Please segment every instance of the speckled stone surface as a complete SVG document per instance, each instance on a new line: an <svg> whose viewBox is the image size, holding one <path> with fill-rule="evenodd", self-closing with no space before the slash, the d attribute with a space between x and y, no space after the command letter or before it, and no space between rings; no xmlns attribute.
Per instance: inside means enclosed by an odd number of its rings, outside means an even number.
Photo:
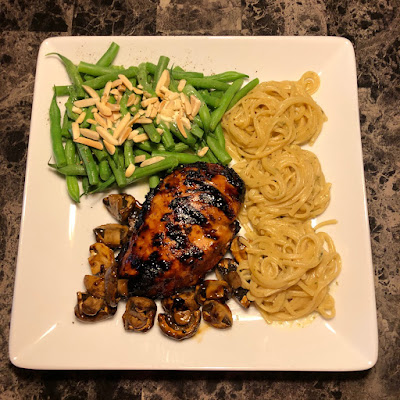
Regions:
<svg viewBox="0 0 400 400"><path fill-rule="evenodd" d="M400 73L399 68L400 4L399 0L314 0L304 1L276 0L268 1L246 0L200 0L196 1L148 0L44 1L0 0L0 105L0 227L2 233L0 237L0 399L197 399L400 399L400 250ZM54 372L22 370L12 366L8 359L8 337L19 230L36 58L40 42L50 35L113 35L331 35L347 37L354 44L357 60L361 128L377 301L379 332L379 358L375 367L368 371L349 373L313 373L141 372Z"/></svg>

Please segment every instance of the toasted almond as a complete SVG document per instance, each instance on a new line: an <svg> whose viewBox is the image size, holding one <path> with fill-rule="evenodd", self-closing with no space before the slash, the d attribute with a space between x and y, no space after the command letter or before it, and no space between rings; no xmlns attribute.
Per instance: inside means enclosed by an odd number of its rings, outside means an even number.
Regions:
<svg viewBox="0 0 400 400"><path fill-rule="evenodd" d="M206 146L204 147L200 150L197 153L198 156L201 157L202 157L208 152L209 148L209 147Z"/></svg>
<svg viewBox="0 0 400 400"><path fill-rule="evenodd" d="M129 124L129 126L131 126L138 121L138 120L141 116L141 115L138 111L131 120Z"/></svg>
<svg viewBox="0 0 400 400"><path fill-rule="evenodd" d="M92 88L86 85L82 85L83 89L93 98L97 100L101 99L100 98L97 92Z"/></svg>
<svg viewBox="0 0 400 400"><path fill-rule="evenodd" d="M137 121L137 123L142 124L147 124L152 123L152 119L148 118L139 118Z"/></svg>
<svg viewBox="0 0 400 400"><path fill-rule="evenodd" d="M178 99L180 96L180 94L176 92L170 92L172 93L168 96L168 100L170 100L170 101Z"/></svg>
<svg viewBox="0 0 400 400"><path fill-rule="evenodd" d="M74 102L74 105L79 108L81 108L93 106L96 104L97 100L93 98L88 98L86 99L78 100Z"/></svg>
<svg viewBox="0 0 400 400"><path fill-rule="evenodd" d="M112 82L110 81L108 81L105 86L104 90L103 91L103 95L109 96L107 95L109 95L112 88Z"/></svg>
<svg viewBox="0 0 400 400"><path fill-rule="evenodd" d="M199 110L201 106L201 101L196 97L193 95L191 95L190 98L191 108L192 106L191 114L194 118L196 116L199 111Z"/></svg>
<svg viewBox="0 0 400 400"><path fill-rule="evenodd" d="M138 105L140 101L140 96L136 96L134 103L134 105Z"/></svg>
<svg viewBox="0 0 400 400"><path fill-rule="evenodd" d="M128 98L127 102L126 106L127 104L127 107L129 107L133 105L134 105L135 99L136 99L136 95L132 93Z"/></svg>
<svg viewBox="0 0 400 400"><path fill-rule="evenodd" d="M141 106L144 108L149 106L149 105L157 102L158 100L158 98L156 97L152 97L147 99L141 102Z"/></svg>
<svg viewBox="0 0 400 400"><path fill-rule="evenodd" d="M116 140L120 135L124 131L128 124L130 120L130 113L126 113L119 124L118 125L115 129L113 135L113 136Z"/></svg>
<svg viewBox="0 0 400 400"><path fill-rule="evenodd" d="M145 141L148 140L148 135L146 134L141 134L137 135L133 137L133 141L136 143L140 143Z"/></svg>
<svg viewBox="0 0 400 400"><path fill-rule="evenodd" d="M86 112L82 112L79 116L75 121L76 123L81 124L84 120L86 116Z"/></svg>
<svg viewBox="0 0 400 400"><path fill-rule="evenodd" d="M110 91L110 95L111 94L115 96L119 96L120 93L119 92L117 89L113 89Z"/></svg>
<svg viewBox="0 0 400 400"><path fill-rule="evenodd" d="M159 156L154 156L156 157L152 157L144 161L140 164L140 167L143 167L154 164L161 161L165 159L165 157Z"/></svg>
<svg viewBox="0 0 400 400"><path fill-rule="evenodd" d="M118 77L120 78L122 82L126 87L127 88L131 91L132 91L133 87L132 83L129 80L125 75L121 74L119 74Z"/></svg>
<svg viewBox="0 0 400 400"><path fill-rule="evenodd" d="M184 127L189 130L191 129L191 124L188 118L184 117L181 118L181 119Z"/></svg>
<svg viewBox="0 0 400 400"><path fill-rule="evenodd" d="M98 123L96 121L90 118L89 117L86 121L90 124L92 125L96 125Z"/></svg>
<svg viewBox="0 0 400 400"><path fill-rule="evenodd" d="M122 93L126 91L126 86L124 85L119 85L117 88L120 93Z"/></svg>
<svg viewBox="0 0 400 400"><path fill-rule="evenodd" d="M162 115L158 114L157 113L156 120L157 125L160 124L161 120L161 116Z"/></svg>
<svg viewBox="0 0 400 400"><path fill-rule="evenodd" d="M140 163L146 160L146 156L144 155L138 155L140 156L136 156L134 160L136 164L137 163Z"/></svg>
<svg viewBox="0 0 400 400"><path fill-rule="evenodd" d="M143 85L139 84L138 83L137 88L142 89L144 89Z"/></svg>
<svg viewBox="0 0 400 400"><path fill-rule="evenodd" d="M144 109L140 109L138 112L139 115L145 115L146 111Z"/></svg>
<svg viewBox="0 0 400 400"><path fill-rule="evenodd" d="M166 116L168 115L160 114L159 115L160 117L163 121L168 122L172 122L172 117Z"/></svg>
<svg viewBox="0 0 400 400"><path fill-rule="evenodd" d="M158 96L162 98L162 94L160 90L163 86L167 88L169 87L170 81L170 75L168 70L166 68L162 73L158 82L157 83L155 91Z"/></svg>
<svg viewBox="0 0 400 400"><path fill-rule="evenodd" d="M160 104L159 109L158 111L161 112L165 106L167 102L166 100L162 100Z"/></svg>
<svg viewBox="0 0 400 400"><path fill-rule="evenodd" d="M143 92L143 97L148 98L154 97L152 95L152 94L146 91Z"/></svg>
<svg viewBox="0 0 400 400"><path fill-rule="evenodd" d="M127 140L130 135L131 131L132 131L130 127L126 127L123 132L120 136L118 140L119 144L120 145L121 145Z"/></svg>
<svg viewBox="0 0 400 400"><path fill-rule="evenodd" d="M115 112L113 113L111 118L113 122L116 122L121 118L122 114L117 112Z"/></svg>
<svg viewBox="0 0 400 400"><path fill-rule="evenodd" d="M73 110L71 111L77 114L81 114L83 111L82 109L75 106L73 106L71 110Z"/></svg>
<svg viewBox="0 0 400 400"><path fill-rule="evenodd" d="M111 116L112 114L112 113L111 109L99 101L96 101L96 106L103 115L107 116Z"/></svg>
<svg viewBox="0 0 400 400"><path fill-rule="evenodd" d="M110 155L112 155L115 153L115 149L116 150L114 145L105 140L104 141L104 145L107 151Z"/></svg>
<svg viewBox="0 0 400 400"><path fill-rule="evenodd" d="M139 131L135 129L136 130L132 130L129 135L128 139L130 140L134 140L132 139L139 134Z"/></svg>
<svg viewBox="0 0 400 400"><path fill-rule="evenodd" d="M92 111L93 114L98 113L98 109L94 107L93 107L91 111Z"/></svg>
<svg viewBox="0 0 400 400"><path fill-rule="evenodd" d="M178 128L180 132L184 138L187 138L187 135L184 127L182 121L182 119L178 116L176 119L176 121Z"/></svg>
<svg viewBox="0 0 400 400"><path fill-rule="evenodd" d="M158 110L156 106L157 103L154 103L150 114L150 118L154 119L157 116Z"/></svg>
<svg viewBox="0 0 400 400"><path fill-rule="evenodd" d="M149 104L146 110L145 116L148 117L152 116L151 115L151 113L153 109L153 104Z"/></svg>
<svg viewBox="0 0 400 400"><path fill-rule="evenodd" d="M192 111L192 109L189 98L183 93L181 93L181 99L185 109L185 113L188 115L190 115Z"/></svg>
<svg viewBox="0 0 400 400"><path fill-rule="evenodd" d="M80 128L80 134L90 139L97 140L99 140L99 135L97 131L94 131L90 129Z"/></svg>
<svg viewBox="0 0 400 400"><path fill-rule="evenodd" d="M182 91L184 88L186 84L186 80L185 79L181 79L179 82L178 87L178 91L181 92L182 92Z"/></svg>
<svg viewBox="0 0 400 400"><path fill-rule="evenodd" d="M136 168L134 164L130 163L128 167L125 172L125 176L128 178L134 173L135 169Z"/></svg>
<svg viewBox="0 0 400 400"><path fill-rule="evenodd" d="M107 123L105 119L101 117L98 113L95 113L94 116L95 119L98 124L104 128L107 129Z"/></svg>
<svg viewBox="0 0 400 400"><path fill-rule="evenodd" d="M162 128L156 128L157 131L161 136L164 132Z"/></svg>
<svg viewBox="0 0 400 400"><path fill-rule="evenodd" d="M181 99L175 99L173 103L174 104L173 109L176 110L176 111L181 109L182 105L181 101L179 100Z"/></svg>
<svg viewBox="0 0 400 400"><path fill-rule="evenodd" d="M132 91L137 94L143 94L143 90L139 89L135 87L133 87Z"/></svg>
<svg viewBox="0 0 400 400"><path fill-rule="evenodd" d="M78 138L80 135L79 124L75 122L74 121L71 125L73 138L74 140Z"/></svg>
<svg viewBox="0 0 400 400"><path fill-rule="evenodd" d="M112 112L116 111L120 111L120 105L110 103L106 103L106 105Z"/></svg>
<svg viewBox="0 0 400 400"><path fill-rule="evenodd" d="M118 144L118 142L107 130L100 126L98 126L97 125L96 130L103 139L111 144L115 145L116 147Z"/></svg>
<svg viewBox="0 0 400 400"><path fill-rule="evenodd" d="M111 118L107 117L107 128L110 129L111 129L113 124Z"/></svg>
<svg viewBox="0 0 400 400"><path fill-rule="evenodd" d="M87 145L88 146L101 150L103 149L103 145L101 142L93 140L83 137L79 137L73 140L75 141L75 142Z"/></svg>
<svg viewBox="0 0 400 400"><path fill-rule="evenodd" d="M111 88L115 88L119 86L123 83L121 79L116 79L118 80L114 80L111 84Z"/></svg>

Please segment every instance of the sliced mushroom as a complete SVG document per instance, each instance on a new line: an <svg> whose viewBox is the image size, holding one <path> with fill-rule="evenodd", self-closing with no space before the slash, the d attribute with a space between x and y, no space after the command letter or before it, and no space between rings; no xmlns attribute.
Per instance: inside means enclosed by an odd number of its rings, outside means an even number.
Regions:
<svg viewBox="0 0 400 400"><path fill-rule="evenodd" d="M119 297L123 298L127 298L128 296L128 279L118 279L117 286L118 293Z"/></svg>
<svg viewBox="0 0 400 400"><path fill-rule="evenodd" d="M179 322L181 323L185 320L189 321L184 325L179 325L172 315L162 313L158 314L158 321L161 331L167 336L174 339L178 340L182 340L187 339L193 336L197 331L200 324L201 317L201 313L198 309L194 311L190 311L190 318L188 318L189 314L186 314L184 318L180 319Z"/></svg>
<svg viewBox="0 0 400 400"><path fill-rule="evenodd" d="M161 303L163 307L166 312L171 314L177 311L183 311L188 310L192 311L200 309L200 304L196 300L196 292L195 288L188 288L173 295L167 298L164 298Z"/></svg>
<svg viewBox="0 0 400 400"><path fill-rule="evenodd" d="M105 297L105 291L104 278L102 277L97 276L93 275L85 275L84 280L84 284L88 293L94 297L103 298Z"/></svg>
<svg viewBox="0 0 400 400"><path fill-rule="evenodd" d="M247 296L248 290L243 288L240 277L237 271L238 264L232 259L228 258L225 258L219 262L215 269L215 272L218 279L224 280L229 284L232 289L232 296L238 301L241 306L245 308L249 308L251 303Z"/></svg>
<svg viewBox="0 0 400 400"><path fill-rule="evenodd" d="M107 209L111 214L115 218L120 222L126 222L128 218L134 209L137 204L135 199L133 196L126 194L111 194L103 199L103 202Z"/></svg>
<svg viewBox="0 0 400 400"><path fill-rule="evenodd" d="M237 262L239 263L242 261L247 260L247 257L246 246L243 244L242 239L240 236L236 236L233 240L230 247L231 252Z"/></svg>
<svg viewBox="0 0 400 400"><path fill-rule="evenodd" d="M131 232L134 231L135 227L139 217L140 213L142 209L142 205L137 201L136 201L135 205L128 218L128 225Z"/></svg>
<svg viewBox="0 0 400 400"><path fill-rule="evenodd" d="M126 310L122 317L125 329L129 331L140 332L145 332L152 328L154 321L156 313L157 307L154 301L151 299L143 297L132 297L128 299L126 306Z"/></svg>
<svg viewBox="0 0 400 400"><path fill-rule="evenodd" d="M214 327L218 329L225 329L231 327L233 323L232 313L228 305L222 303L218 301L213 300L209 300L204 303L202 310L203 314L203 319L209 324Z"/></svg>
<svg viewBox="0 0 400 400"><path fill-rule="evenodd" d="M206 280L196 287L197 293L196 299L198 303L203 304L207 300L213 300L226 301L230 298L231 292L230 286L226 281L222 280Z"/></svg>
<svg viewBox="0 0 400 400"><path fill-rule="evenodd" d="M94 243L90 248L90 256L88 260L91 268L92 275L104 274L106 270L115 264L115 259L113 250L108 247L104 244L100 243Z"/></svg>
<svg viewBox="0 0 400 400"><path fill-rule="evenodd" d="M95 322L107 319L112 317L116 312L116 308L109 307L103 299L94 297L88 293L77 292L77 304L74 311L76 316L80 321L87 322Z"/></svg>
<svg viewBox="0 0 400 400"><path fill-rule="evenodd" d="M117 267L115 263L113 266L106 270L104 277L105 291L105 300L107 304L111 307L116 307L118 303L118 280Z"/></svg>
<svg viewBox="0 0 400 400"><path fill-rule="evenodd" d="M123 244L128 241L128 235L129 229L127 226L118 224L106 224L97 227L93 230L95 234L96 241L104 244L113 249L121 248Z"/></svg>

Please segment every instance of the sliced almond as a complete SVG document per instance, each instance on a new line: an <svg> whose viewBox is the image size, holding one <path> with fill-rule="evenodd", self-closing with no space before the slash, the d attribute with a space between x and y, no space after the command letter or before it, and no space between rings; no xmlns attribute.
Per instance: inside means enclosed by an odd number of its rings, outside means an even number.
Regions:
<svg viewBox="0 0 400 400"><path fill-rule="evenodd" d="M161 136L164 132L162 128L156 128L157 131Z"/></svg>
<svg viewBox="0 0 400 400"><path fill-rule="evenodd" d="M82 88L93 98L97 100L101 99L100 98L97 92L92 88L86 85L82 85Z"/></svg>
<svg viewBox="0 0 400 400"><path fill-rule="evenodd" d="M139 118L137 121L137 123L142 124L147 124L152 123L152 119L148 118Z"/></svg>
<svg viewBox="0 0 400 400"><path fill-rule="evenodd" d="M71 111L77 114L81 114L83 111L82 109L75 106L73 106L71 110L73 110Z"/></svg>
<svg viewBox="0 0 400 400"><path fill-rule="evenodd" d="M97 131L89 130L91 129L80 128L80 134L90 139L97 140L99 140L99 135Z"/></svg>
<svg viewBox="0 0 400 400"><path fill-rule="evenodd" d="M137 163L140 163L146 160L146 156L144 155L138 155L140 156L136 156L134 160L136 164Z"/></svg>
<svg viewBox="0 0 400 400"><path fill-rule="evenodd" d="M153 109L153 104L149 104L146 110L145 116L148 117L152 116L151 115L151 113Z"/></svg>
<svg viewBox="0 0 400 400"><path fill-rule="evenodd" d="M77 139L78 137L79 139L80 133L79 124L75 122L74 121L71 125L72 131L73 140Z"/></svg>
<svg viewBox="0 0 400 400"><path fill-rule="evenodd" d="M159 115L160 117L163 121L168 122L172 122L172 117L166 116L168 115L160 114Z"/></svg>
<svg viewBox="0 0 400 400"><path fill-rule="evenodd" d="M119 86L123 83L121 79L116 79L118 80L114 80L111 84L111 88L115 88Z"/></svg>
<svg viewBox="0 0 400 400"><path fill-rule="evenodd" d="M116 140L120 135L124 131L128 124L130 120L130 113L126 113L118 125L115 129L113 135L113 136Z"/></svg>
<svg viewBox="0 0 400 400"><path fill-rule="evenodd" d="M93 107L91 111L92 111L93 114L98 113L98 109L94 107Z"/></svg>
<svg viewBox="0 0 400 400"><path fill-rule="evenodd" d="M201 106L201 101L196 97L193 95L191 95L190 98L191 108L192 106L191 114L194 118L196 116L199 111L199 110Z"/></svg>
<svg viewBox="0 0 400 400"><path fill-rule="evenodd" d="M117 89L113 89L110 91L110 95L111 94L115 96L119 96L120 93L119 92Z"/></svg>
<svg viewBox="0 0 400 400"><path fill-rule="evenodd" d="M115 152L115 146L107 141L105 139L104 141L104 145L107 151L110 155L113 155Z"/></svg>
<svg viewBox="0 0 400 400"><path fill-rule="evenodd" d="M140 97L138 96L136 96L134 103L134 105L138 105L140 101Z"/></svg>
<svg viewBox="0 0 400 400"><path fill-rule="evenodd" d="M127 140L130 135L131 131L132 131L131 128L127 127L126 127L121 135L118 140L119 144L120 145L121 145Z"/></svg>
<svg viewBox="0 0 400 400"><path fill-rule="evenodd" d="M74 104L76 107L81 108L93 106L96 104L97 100L93 98L87 98L89 99L84 99L75 101Z"/></svg>
<svg viewBox="0 0 400 400"><path fill-rule="evenodd" d="M132 130L129 135L128 139L130 140L134 140L132 139L139 134L139 131L135 129L136 130Z"/></svg>
<svg viewBox="0 0 400 400"><path fill-rule="evenodd" d="M107 128L110 129L111 129L113 124L111 119L108 117L107 118Z"/></svg>
<svg viewBox="0 0 400 400"><path fill-rule="evenodd" d="M168 88L170 83L170 75L168 70L166 68L162 73L158 82L157 83L155 91L158 96L161 97L162 97L162 93L160 91L161 87L165 87Z"/></svg>
<svg viewBox="0 0 400 400"><path fill-rule="evenodd" d="M182 119L178 116L176 119L176 121L178 128L180 132L184 138L187 138L187 135L184 127L182 121Z"/></svg>
<svg viewBox="0 0 400 400"><path fill-rule="evenodd" d="M192 107L189 98L183 93L181 93L181 99L185 109L185 113L188 115L190 115L192 111Z"/></svg>
<svg viewBox="0 0 400 400"><path fill-rule="evenodd" d="M161 161L165 159L165 157L160 156L156 156L151 158L150 158L144 161L140 164L140 167L143 167L154 164Z"/></svg>
<svg viewBox="0 0 400 400"><path fill-rule="evenodd" d="M111 118L113 122L119 122L117 121L121 118L122 114L117 112L114 112Z"/></svg>
<svg viewBox="0 0 400 400"><path fill-rule="evenodd" d="M82 112L79 116L75 121L76 123L81 124L84 120L86 116L86 112Z"/></svg>
<svg viewBox="0 0 400 400"><path fill-rule="evenodd" d="M168 96L168 100L170 100L170 101L178 99L180 96L180 94L176 92L170 92L172 93Z"/></svg>
<svg viewBox="0 0 400 400"><path fill-rule="evenodd" d="M181 119L184 127L189 130L191 129L191 124L188 118L184 117L181 118Z"/></svg>
<svg viewBox="0 0 400 400"><path fill-rule="evenodd" d="M97 123L104 128L107 129L107 123L105 119L101 117L97 112L95 115L94 113L94 117Z"/></svg>
<svg viewBox="0 0 400 400"><path fill-rule="evenodd" d="M99 101L96 101L96 106L103 115L107 116L111 116L112 114L112 113L111 109Z"/></svg>
<svg viewBox="0 0 400 400"><path fill-rule="evenodd" d="M135 169L136 168L134 164L130 163L128 167L125 172L125 176L128 178L134 173Z"/></svg>
<svg viewBox="0 0 400 400"><path fill-rule="evenodd" d="M100 126L98 126L97 125L96 130L103 139L111 144L115 145L116 147L118 144L118 142L107 130Z"/></svg>
<svg viewBox="0 0 400 400"><path fill-rule="evenodd" d="M182 92L182 91L184 88L186 84L186 80L185 79L181 79L179 82L178 87L178 91L181 92Z"/></svg>
<svg viewBox="0 0 400 400"><path fill-rule="evenodd" d="M112 88L112 82L110 81L108 81L105 86L104 90L103 91L103 95L109 96L107 95L109 95Z"/></svg>
<svg viewBox="0 0 400 400"><path fill-rule="evenodd" d="M161 116L162 115L158 114L157 113L156 120L157 125L160 124L161 120Z"/></svg>
<svg viewBox="0 0 400 400"><path fill-rule="evenodd" d="M89 117L86 121L90 124L92 125L96 125L98 123L96 121L90 118Z"/></svg>
<svg viewBox="0 0 400 400"><path fill-rule="evenodd" d="M156 97L152 97L147 99L141 102L141 106L144 108L148 107L149 105L157 102L158 100L158 98Z"/></svg>
<svg viewBox="0 0 400 400"><path fill-rule="evenodd" d="M122 82L126 87L127 88L131 91L132 91L133 87L132 83L129 80L125 75L121 74L119 74L118 77L120 78Z"/></svg>
<svg viewBox="0 0 400 400"><path fill-rule="evenodd" d="M106 103L106 105L112 112L116 111L120 111L120 105L116 104L108 103Z"/></svg>
<svg viewBox="0 0 400 400"><path fill-rule="evenodd" d="M133 105L134 105L135 99L136 99L136 95L132 93L128 98L127 102L126 106L127 104L127 107L129 107Z"/></svg>
<svg viewBox="0 0 400 400"><path fill-rule="evenodd" d="M207 152L208 152L209 148L209 147L206 146L204 147L200 150L197 153L198 156L200 157L204 157Z"/></svg>
<svg viewBox="0 0 400 400"><path fill-rule="evenodd" d="M137 88L142 89L144 89L143 85L139 84L138 83Z"/></svg>
<svg viewBox="0 0 400 400"><path fill-rule="evenodd" d="M150 118L153 119L157 116L158 110L156 105L158 104L156 103L154 103L150 114Z"/></svg>
<svg viewBox="0 0 400 400"><path fill-rule="evenodd" d="M117 88L120 93L122 93L126 91L126 86L124 85L119 85Z"/></svg>
<svg viewBox="0 0 400 400"><path fill-rule="evenodd" d="M79 137L73 140L75 141L75 142L87 145L88 146L101 150L103 149L103 145L101 142L93 140L83 137Z"/></svg>
<svg viewBox="0 0 400 400"><path fill-rule="evenodd" d="M136 143L140 143L145 141L148 140L148 135L146 134L141 134L137 135L133 137L133 141Z"/></svg>
<svg viewBox="0 0 400 400"><path fill-rule="evenodd" d="M139 89L135 87L133 87L132 91L137 94L143 94L143 90Z"/></svg>

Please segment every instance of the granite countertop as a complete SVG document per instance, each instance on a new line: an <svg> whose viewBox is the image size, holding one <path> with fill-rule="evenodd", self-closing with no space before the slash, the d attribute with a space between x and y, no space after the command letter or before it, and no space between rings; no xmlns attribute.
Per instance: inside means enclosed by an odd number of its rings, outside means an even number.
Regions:
<svg viewBox="0 0 400 400"><path fill-rule="evenodd" d="M1 94L0 198L1 254L0 285L1 312L0 333L0 399L82 399L244 399L397 399L400 395L400 283L399 274L400 258L400 115L399 111L400 85L399 63L400 5L399 0L303 0L299 1L279 0L200 0L195 2L163 0L144 0L48 1L0 0L0 82ZM346 37L354 44L357 61L361 130L375 278L379 334L379 360L371 370L351 373L211 372L128 372L109 371L93 372L32 371L15 368L8 360L9 324L17 253L36 58L40 44L47 37L61 35L188 35L326 35Z"/></svg>

